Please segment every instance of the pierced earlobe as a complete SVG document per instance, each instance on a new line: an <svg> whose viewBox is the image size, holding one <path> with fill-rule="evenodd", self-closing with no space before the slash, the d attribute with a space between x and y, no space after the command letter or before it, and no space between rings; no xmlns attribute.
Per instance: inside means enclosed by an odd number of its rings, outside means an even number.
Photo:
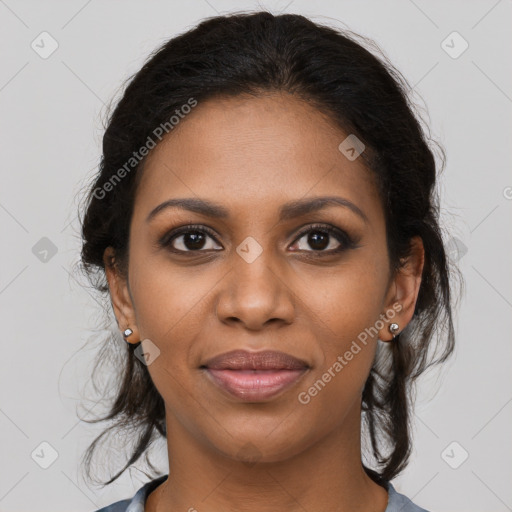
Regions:
<svg viewBox="0 0 512 512"><path fill-rule="evenodd" d="M128 327L123 332L123 337L126 343L130 345L136 345L142 342L141 341L139 338L136 342L135 340L129 341L128 339L133 333L134 335L134 330Z"/></svg>
<svg viewBox="0 0 512 512"><path fill-rule="evenodd" d="M393 340L395 338L399 331L399 326L397 323L393 323L389 325L389 330L393 336Z"/></svg>

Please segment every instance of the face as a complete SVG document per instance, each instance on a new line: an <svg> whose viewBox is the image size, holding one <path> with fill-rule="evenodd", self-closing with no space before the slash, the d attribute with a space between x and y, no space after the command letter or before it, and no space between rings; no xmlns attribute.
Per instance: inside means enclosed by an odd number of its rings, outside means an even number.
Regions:
<svg viewBox="0 0 512 512"><path fill-rule="evenodd" d="M165 403L168 432L184 430L199 443L232 458L243 458L249 445L262 461L278 461L304 450L333 432L342 432L347 443L359 438L361 394L376 353L377 339L390 340L389 323L397 322L402 330L412 315L423 261L414 273L390 276L383 208L370 172L365 168L362 158L349 159L337 148L347 135L311 106L289 95L276 93L263 96L211 100L198 105L149 155L136 196L130 232L128 281L108 272L113 304L121 329L130 326L150 353L156 346L160 352L147 368ZM279 351L302 361L306 366L272 393L255 394L239 389L237 395L218 384L204 364L213 357L238 349L254 352ZM168 200L195 199L194 210L176 203L154 210ZM278 383L286 370L279 371L272 378ZM328 196L334 200L311 202Z"/></svg>

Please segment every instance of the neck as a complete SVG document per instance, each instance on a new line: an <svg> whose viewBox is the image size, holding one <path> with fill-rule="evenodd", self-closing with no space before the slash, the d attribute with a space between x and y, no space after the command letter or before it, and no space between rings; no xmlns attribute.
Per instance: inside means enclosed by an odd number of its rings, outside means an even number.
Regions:
<svg viewBox="0 0 512 512"><path fill-rule="evenodd" d="M385 512L388 500L387 491L371 479L364 470L361 462L360 439L360 413L347 416L341 426L299 452L287 457L279 457L275 460L261 454L251 461L251 450L248 446L236 453L245 453L245 461L222 454L206 441L195 437L178 421L168 417L167 422L169 462L169 478L151 493L146 504L145 512L160 512L176 510L210 512L273 512L280 509L292 512L364 512Z"/></svg>

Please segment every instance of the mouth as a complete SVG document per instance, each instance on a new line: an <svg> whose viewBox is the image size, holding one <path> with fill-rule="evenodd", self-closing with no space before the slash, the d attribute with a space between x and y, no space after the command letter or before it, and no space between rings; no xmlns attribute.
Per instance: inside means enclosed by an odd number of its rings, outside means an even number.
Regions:
<svg viewBox="0 0 512 512"><path fill-rule="evenodd" d="M273 398L296 383L310 368L307 362L285 353L276 351L250 352L242 350L236 350L215 357L209 360L201 367L213 383L231 396L244 401L258 402Z"/></svg>

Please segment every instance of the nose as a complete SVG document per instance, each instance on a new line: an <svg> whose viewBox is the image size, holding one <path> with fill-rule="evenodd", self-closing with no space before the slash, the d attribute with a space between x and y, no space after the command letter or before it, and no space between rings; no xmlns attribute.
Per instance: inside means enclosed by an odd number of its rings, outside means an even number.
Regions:
<svg viewBox="0 0 512 512"><path fill-rule="evenodd" d="M286 279L284 272L279 270L265 255L265 250L259 257L250 263L236 255L232 268L224 280L217 299L216 312L218 319L225 324L240 324L248 330L260 330L266 326L272 324L278 326L292 323L295 315L294 295Z"/></svg>

